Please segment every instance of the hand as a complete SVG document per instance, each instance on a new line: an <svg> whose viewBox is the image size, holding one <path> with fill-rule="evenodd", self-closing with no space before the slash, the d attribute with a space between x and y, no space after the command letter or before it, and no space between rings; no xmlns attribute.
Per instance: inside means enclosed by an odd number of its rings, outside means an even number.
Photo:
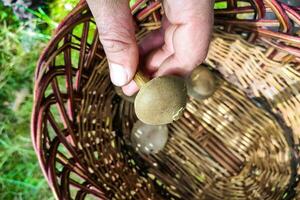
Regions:
<svg viewBox="0 0 300 200"><path fill-rule="evenodd" d="M134 23L129 6L129 0L87 0L90 8L94 16L99 32L100 40L104 48L109 64L111 80L116 86L123 86L123 90L127 95L131 95L138 90L136 85L133 80L139 61L139 55L142 55L146 72L153 76L159 76L169 74L174 74L184 76L188 74L198 65L202 63L205 58L207 53L211 35L213 22L213 0L163 0L163 5L165 12L162 28L152 33L143 40L138 47L135 37Z"/></svg>

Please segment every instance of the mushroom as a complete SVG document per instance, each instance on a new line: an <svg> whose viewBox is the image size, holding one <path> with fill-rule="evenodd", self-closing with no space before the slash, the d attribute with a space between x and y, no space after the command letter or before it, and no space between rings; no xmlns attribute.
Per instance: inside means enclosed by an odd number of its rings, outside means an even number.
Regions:
<svg viewBox="0 0 300 200"><path fill-rule="evenodd" d="M213 95L217 87L216 86L216 82L215 78L213 74L208 68L203 66L202 64L194 69L188 78L186 82L187 84L187 88L189 96L191 96L196 99L201 100L205 99Z"/></svg>
<svg viewBox="0 0 300 200"><path fill-rule="evenodd" d="M128 96L125 94L124 93L121 87L115 86L114 87L115 91L117 95L121 97L123 99L131 103L134 103L136 95L137 94L131 95L133 96Z"/></svg>
<svg viewBox="0 0 300 200"><path fill-rule="evenodd" d="M158 126L145 124L141 121L137 121L134 125L131 132L131 144L134 149L139 152L141 152L147 154L155 154L162 150L165 146L167 142L168 138L168 129L166 125L160 125Z"/></svg>
<svg viewBox="0 0 300 200"><path fill-rule="evenodd" d="M134 79L140 89L136 97L134 105L136 114L139 119L143 122L150 125L158 125L167 124L179 119L183 113L186 106L187 100L187 92L184 80L182 78L175 76L167 76L157 77L151 80L150 81L146 78L138 71Z"/></svg>

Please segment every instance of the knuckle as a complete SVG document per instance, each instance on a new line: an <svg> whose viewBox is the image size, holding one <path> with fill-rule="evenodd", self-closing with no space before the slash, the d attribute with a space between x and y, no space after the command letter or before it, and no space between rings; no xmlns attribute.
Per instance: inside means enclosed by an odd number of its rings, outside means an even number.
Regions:
<svg viewBox="0 0 300 200"><path fill-rule="evenodd" d="M116 53L123 52L129 49L130 49L131 44L128 43L121 40L110 38L102 38L101 40L100 38L103 47L105 50L106 51L110 53Z"/></svg>
<svg viewBox="0 0 300 200"><path fill-rule="evenodd" d="M108 52L111 53L116 53L125 51L131 48L132 44L134 44L134 40L130 31L124 28L119 27L107 26L103 25L104 28L100 28L99 30L99 34L100 40L104 49Z"/></svg>

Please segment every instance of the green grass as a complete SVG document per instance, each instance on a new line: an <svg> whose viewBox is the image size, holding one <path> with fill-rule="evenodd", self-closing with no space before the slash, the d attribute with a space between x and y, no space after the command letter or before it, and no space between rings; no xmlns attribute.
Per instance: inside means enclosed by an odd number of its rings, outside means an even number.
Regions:
<svg viewBox="0 0 300 200"><path fill-rule="evenodd" d="M51 37L51 34L59 22L69 11L64 5L69 4L69 8L73 7L77 1L57 0L49 5L51 11L49 16L40 9L36 11L28 10L28 12L32 12L37 18L31 22L22 22L12 13L11 9L4 7L0 2L0 199L10 200L11 199L17 200L22 199L54 199L42 174L35 154L32 145L30 135L30 122L32 103L33 80L36 63L41 52Z"/></svg>

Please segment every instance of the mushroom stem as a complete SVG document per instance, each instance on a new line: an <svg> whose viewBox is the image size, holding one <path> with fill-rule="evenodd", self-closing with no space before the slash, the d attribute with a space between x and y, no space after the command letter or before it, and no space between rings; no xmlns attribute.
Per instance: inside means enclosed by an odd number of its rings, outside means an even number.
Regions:
<svg viewBox="0 0 300 200"><path fill-rule="evenodd" d="M141 71L138 70L135 75L134 78L133 78L139 88L142 88L145 83L149 82L149 79L143 75Z"/></svg>

